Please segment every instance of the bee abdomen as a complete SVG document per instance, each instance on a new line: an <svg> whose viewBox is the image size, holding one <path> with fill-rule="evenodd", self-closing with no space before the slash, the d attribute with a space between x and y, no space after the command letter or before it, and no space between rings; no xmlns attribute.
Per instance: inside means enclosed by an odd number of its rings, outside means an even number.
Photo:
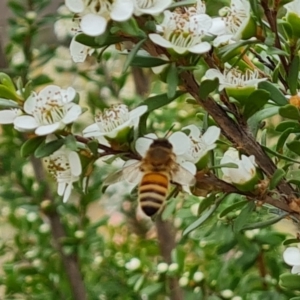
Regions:
<svg viewBox="0 0 300 300"><path fill-rule="evenodd" d="M149 173L145 174L141 182L139 192L139 200L141 208L146 215L151 217L157 213L162 207L165 201L167 194L169 183L169 179L165 174L157 173Z"/></svg>

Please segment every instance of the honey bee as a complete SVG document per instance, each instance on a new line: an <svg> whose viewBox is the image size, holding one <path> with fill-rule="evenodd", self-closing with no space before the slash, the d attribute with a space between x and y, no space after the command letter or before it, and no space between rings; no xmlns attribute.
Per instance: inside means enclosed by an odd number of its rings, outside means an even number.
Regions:
<svg viewBox="0 0 300 300"><path fill-rule="evenodd" d="M124 168L106 179L104 184L108 185L124 179L132 183L139 183L138 192L138 199L141 210L148 216L152 217L158 213L163 209L167 196L170 184L172 182L182 185L193 185L195 182L195 176L176 162L176 156L172 150L173 146L166 138L161 138L159 139L153 140L144 158L140 161L134 163Z"/></svg>

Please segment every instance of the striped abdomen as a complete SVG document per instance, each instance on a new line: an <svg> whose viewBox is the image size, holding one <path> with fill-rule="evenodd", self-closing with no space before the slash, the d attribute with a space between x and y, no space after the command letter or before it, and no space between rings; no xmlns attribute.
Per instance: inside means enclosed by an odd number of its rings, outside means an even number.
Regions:
<svg viewBox="0 0 300 300"><path fill-rule="evenodd" d="M162 173L153 172L151 173L146 173L143 177L140 184L139 191L139 202L142 210L146 215L150 217L156 214L162 207L165 201L167 195L169 184L169 178L166 174Z"/></svg>

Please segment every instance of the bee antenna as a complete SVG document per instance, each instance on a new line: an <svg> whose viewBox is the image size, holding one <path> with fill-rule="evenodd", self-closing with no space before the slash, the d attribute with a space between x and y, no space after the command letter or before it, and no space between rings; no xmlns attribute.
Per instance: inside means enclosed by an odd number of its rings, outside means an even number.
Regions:
<svg viewBox="0 0 300 300"><path fill-rule="evenodd" d="M168 136L175 126L175 124L173 124L169 129L164 136L164 138L167 138Z"/></svg>

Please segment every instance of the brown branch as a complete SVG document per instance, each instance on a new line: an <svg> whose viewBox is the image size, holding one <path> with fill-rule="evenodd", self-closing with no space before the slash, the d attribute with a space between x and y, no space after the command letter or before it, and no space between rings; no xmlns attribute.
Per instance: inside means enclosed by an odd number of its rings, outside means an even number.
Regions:
<svg viewBox="0 0 300 300"><path fill-rule="evenodd" d="M54 198L48 185L47 186L47 182L43 166L40 160L33 157L31 157L31 162L36 176L39 180L45 184L44 198L51 202L51 208L42 210L44 214L45 213L48 218L50 223L53 240L62 260L70 286L72 293L72 299L77 300L86 300L87 298L86 292L76 255L68 255L64 253L63 248L62 241L66 236L65 230L62 223L61 223L59 215L56 210L54 204Z"/></svg>

